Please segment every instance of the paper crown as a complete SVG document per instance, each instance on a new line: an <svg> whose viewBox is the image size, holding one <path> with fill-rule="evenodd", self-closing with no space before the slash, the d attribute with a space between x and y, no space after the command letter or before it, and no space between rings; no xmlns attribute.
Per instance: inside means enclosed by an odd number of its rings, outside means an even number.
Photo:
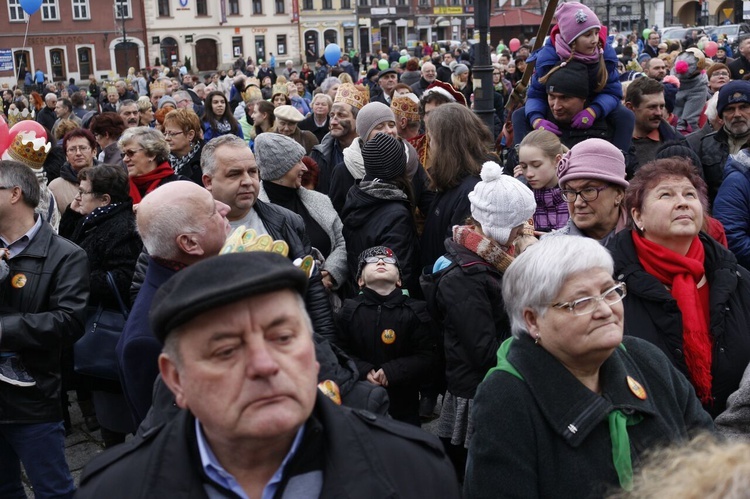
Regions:
<svg viewBox="0 0 750 499"><path fill-rule="evenodd" d="M391 104L391 110L397 118L404 117L410 122L420 121L419 110L419 100L414 93L408 93L403 95L393 96Z"/></svg>
<svg viewBox="0 0 750 499"><path fill-rule="evenodd" d="M37 138L34 131L25 131L17 134L11 144L6 151L9 158L22 163L36 171L42 168L51 147L51 143L49 143L42 137Z"/></svg>
<svg viewBox="0 0 750 499"><path fill-rule="evenodd" d="M8 123L10 127L21 121L28 120L33 120L35 113L27 108L22 111L14 108L8 112Z"/></svg>
<svg viewBox="0 0 750 499"><path fill-rule="evenodd" d="M349 104L359 110L370 101L369 88L360 85L356 85L349 83L340 84L334 100L334 104L339 103L344 103Z"/></svg>
<svg viewBox="0 0 750 499"><path fill-rule="evenodd" d="M285 94L283 95L288 95L289 93L286 83L282 83L284 84L274 84L272 88L272 94L274 95L278 93Z"/></svg>
<svg viewBox="0 0 750 499"><path fill-rule="evenodd" d="M158 80L149 84L149 86L150 90L159 89L159 88L164 89L166 90L167 86L166 82L162 80Z"/></svg>
<svg viewBox="0 0 750 499"><path fill-rule="evenodd" d="M423 93L423 99L428 95L432 93L438 93L448 98L453 102L457 102L466 106L467 104L465 96L460 92L459 92L450 84L437 80L433 81Z"/></svg>

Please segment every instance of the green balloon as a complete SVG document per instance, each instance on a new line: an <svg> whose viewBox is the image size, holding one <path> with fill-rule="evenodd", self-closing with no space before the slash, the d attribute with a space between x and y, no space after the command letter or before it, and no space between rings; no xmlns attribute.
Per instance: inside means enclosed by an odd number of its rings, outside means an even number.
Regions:
<svg viewBox="0 0 750 499"><path fill-rule="evenodd" d="M506 50L506 46L504 44L500 43L497 47L497 53L500 53Z"/></svg>
<svg viewBox="0 0 750 499"><path fill-rule="evenodd" d="M642 33L644 41L645 40L647 40L649 36L652 32L652 30L648 28L645 28Z"/></svg>
<svg viewBox="0 0 750 499"><path fill-rule="evenodd" d="M410 58L406 55L404 55L399 58L399 63L402 64L406 64L406 63L409 59Z"/></svg>
<svg viewBox="0 0 750 499"><path fill-rule="evenodd" d="M378 62L378 67L381 71L384 70L388 69L389 65L388 61L384 59L380 59Z"/></svg>

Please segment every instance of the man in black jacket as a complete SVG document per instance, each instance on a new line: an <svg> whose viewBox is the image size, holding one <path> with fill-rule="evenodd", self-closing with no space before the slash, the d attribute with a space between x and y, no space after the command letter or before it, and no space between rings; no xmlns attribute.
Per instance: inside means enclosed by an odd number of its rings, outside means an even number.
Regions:
<svg viewBox="0 0 750 499"><path fill-rule="evenodd" d="M0 497L25 497L19 465L23 464L37 497L72 497L75 488L64 454L65 433L61 407L61 350L64 345L70 345L81 336L89 293L89 271L87 257L84 251L56 234L48 223L33 212L40 199L39 185L31 169L16 161L0 161L0 242L9 254L9 273L0 286L0 350L6 354L3 369L5 381L0 383ZM14 371L19 372L23 366L35 383L24 386L8 383ZM7 359L7 352L13 352L14 356Z"/></svg>
<svg viewBox="0 0 750 499"><path fill-rule="evenodd" d="M165 346L159 360L160 372L182 411L172 420L96 458L85 469L77 497L304 497L355 497L359 498L412 497L460 498L456 477L438 439L418 429L367 412L336 406L337 393L324 396L319 389L312 326L303 301L309 278L284 257L267 251L216 256L186 268L167 281L155 295L150 321L156 336Z"/></svg>
<svg viewBox="0 0 750 499"><path fill-rule="evenodd" d="M45 105L37 114L36 121L47 129L51 131L57 119L57 116L55 110L58 98L57 98L56 94L50 92L45 95Z"/></svg>

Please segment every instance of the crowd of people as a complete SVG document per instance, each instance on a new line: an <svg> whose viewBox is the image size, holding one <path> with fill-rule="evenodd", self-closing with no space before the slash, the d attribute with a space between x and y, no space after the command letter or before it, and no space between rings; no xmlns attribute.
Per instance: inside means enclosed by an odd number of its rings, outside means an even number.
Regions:
<svg viewBox="0 0 750 499"><path fill-rule="evenodd" d="M36 121L10 138L0 166L0 497L24 497L21 464L37 497L70 497L77 492L63 453L73 391L88 432L100 429L106 451L85 467L77 497L330 497L652 497L685 483L659 474L680 452L664 451L662 460L648 459L649 453L699 437L706 453L747 455L745 443L725 444L750 435L750 175L750 36L739 39L737 59L721 39L662 40L658 30L611 36L592 10L580 3L560 4L549 38L536 52L525 42L492 52L495 125L491 130L473 113L475 47L418 45L417 49L344 54L334 67L323 59L302 68L240 58L232 69L200 77L180 68L136 72L113 82L26 85L3 91L3 117L10 126ZM79 370L75 343L90 332L92 312L120 307L130 310L116 345L100 354L117 376L104 377ZM708 457L686 463L726 497L741 497L748 472L700 474ZM527 89L522 76L527 65L534 66ZM432 436L419 426L436 419Z"/></svg>

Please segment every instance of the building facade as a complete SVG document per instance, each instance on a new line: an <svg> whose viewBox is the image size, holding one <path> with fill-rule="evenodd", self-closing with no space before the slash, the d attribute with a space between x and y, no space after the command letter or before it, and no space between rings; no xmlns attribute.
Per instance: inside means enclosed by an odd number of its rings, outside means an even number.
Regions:
<svg viewBox="0 0 750 499"><path fill-rule="evenodd" d="M0 82L15 85L19 77L23 81L23 73L28 69L32 74L40 68L50 81L88 80L92 75L101 80L113 78L117 74L124 76L129 67L141 67L147 64L145 45L146 36L142 0L44 0L39 11L30 16L23 11L20 0L6 0L4 8L0 7L0 25L5 26L0 35Z"/></svg>
<svg viewBox="0 0 750 499"><path fill-rule="evenodd" d="M302 43L301 52L304 58L304 62L312 63L318 58L323 56L325 46L332 42L339 45L344 53L354 49L359 51L360 45L357 30L356 5L353 0L291 0L299 3L300 24L299 22Z"/></svg>
<svg viewBox="0 0 750 499"><path fill-rule="evenodd" d="M145 0L146 24L148 32L148 52L151 60L167 66L182 63L189 58L192 71L210 71L229 68L238 57L252 57L253 61L268 60L275 55L277 67L287 59L300 60L300 44L299 13L293 0Z"/></svg>

